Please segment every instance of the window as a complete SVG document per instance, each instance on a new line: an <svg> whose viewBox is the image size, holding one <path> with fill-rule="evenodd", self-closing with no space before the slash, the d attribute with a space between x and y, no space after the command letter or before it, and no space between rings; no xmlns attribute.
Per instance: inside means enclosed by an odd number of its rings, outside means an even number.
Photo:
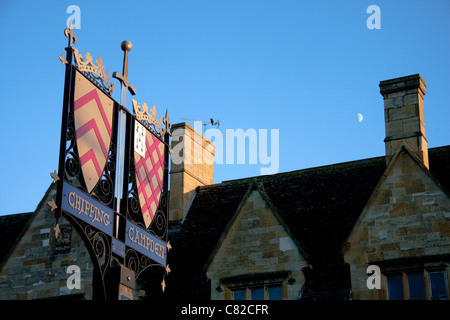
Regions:
<svg viewBox="0 0 450 320"><path fill-rule="evenodd" d="M242 288L237 289L233 291L233 300L282 300L282 285L273 285L271 286L262 286Z"/></svg>
<svg viewBox="0 0 450 320"><path fill-rule="evenodd" d="M246 290L244 289L242 290L237 290L233 291L233 300L246 300Z"/></svg>
<svg viewBox="0 0 450 320"><path fill-rule="evenodd" d="M429 278L431 298L433 300L447 300L448 298L447 294L445 276L444 271L437 271L435 272L430 272L429 274Z"/></svg>
<svg viewBox="0 0 450 320"><path fill-rule="evenodd" d="M264 287L260 287L258 288L252 288L250 289L251 295L251 300L264 300Z"/></svg>
<svg viewBox="0 0 450 320"><path fill-rule="evenodd" d="M280 286L270 286L272 287L268 287L268 299L271 300L282 300L282 287Z"/></svg>
<svg viewBox="0 0 450 320"><path fill-rule="evenodd" d="M402 274L399 274L395 275L391 275L387 277L388 289L388 299L391 300L403 300L404 298L403 287Z"/></svg>
<svg viewBox="0 0 450 320"><path fill-rule="evenodd" d="M290 276L290 271L276 271L270 272L237 275L220 279L220 285L215 289L219 292L225 291L224 298L228 300L280 300L289 298L287 290L285 290L290 283L295 283L295 279Z"/></svg>
<svg viewBox="0 0 450 320"><path fill-rule="evenodd" d="M421 273L412 273L407 275L408 277L409 300L425 300L426 296L425 295L425 287L424 276L423 272Z"/></svg>
<svg viewBox="0 0 450 320"><path fill-rule="evenodd" d="M447 300L448 296L446 287L447 285L446 279L444 271L426 271L414 272L408 272L388 274L387 277L387 299L390 300L438 300Z"/></svg>

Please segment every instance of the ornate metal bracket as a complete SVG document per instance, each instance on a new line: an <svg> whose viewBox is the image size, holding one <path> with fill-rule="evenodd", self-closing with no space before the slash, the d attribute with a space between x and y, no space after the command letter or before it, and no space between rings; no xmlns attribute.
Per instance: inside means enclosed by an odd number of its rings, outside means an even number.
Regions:
<svg viewBox="0 0 450 320"><path fill-rule="evenodd" d="M76 227L87 248L95 267L94 278L94 298L108 299L107 291L109 271L114 260L124 265L135 273L136 278L148 267L157 266L166 268L161 285L165 291L165 276L171 272L165 256L161 259L133 245L126 236L125 229L128 224L140 229L167 251L171 248L168 238L168 185L169 139L171 125L167 110L165 117L157 119L155 106L149 111L147 105L143 103L143 109L133 100L136 117L127 111L124 102L121 107L111 96L115 88L115 84L110 82L110 72L105 69L101 56L94 60L88 51L84 57L73 45L77 40L72 25L63 32L68 39L65 55L58 56L66 68L58 173L50 173L57 186L56 202L53 198L48 204L55 213L57 221L54 231L56 236L60 233L58 221L61 214ZM143 212L148 215L149 209L142 210L138 195L142 188L138 190L136 173L134 165L134 153L133 144L134 126L136 118L147 126L154 136L150 136L157 147L151 150L159 153L160 162L149 167L153 175L158 178L160 196L159 204L154 205L150 222L142 220ZM87 218L88 213L77 208L73 213L74 206L72 200L75 196L85 203L90 203L90 216L94 207L103 213L108 212L107 230ZM122 85L121 102L126 100L127 89L134 95L137 91L128 81L127 53L131 48L131 43L124 41L121 46L124 53L124 66L122 74L115 72L112 77L119 79ZM126 141L125 168L116 164L116 160L121 158L120 150L117 145L119 138L119 129L126 128ZM102 135L96 134L97 140L88 142L81 138L88 132L96 132L102 125L106 127L107 134ZM94 170L86 170L86 163L97 162ZM127 191L123 197L121 192L116 192L117 183ZM99 158L91 151L96 145L101 152ZM95 108L82 109L94 100ZM123 180L117 179L123 172L126 176ZM92 111L99 115L91 119ZM136 162L138 168L145 162ZM150 153L146 152L146 157L150 158ZM117 245L123 252L115 249ZM68 204L72 203L71 209Z"/></svg>

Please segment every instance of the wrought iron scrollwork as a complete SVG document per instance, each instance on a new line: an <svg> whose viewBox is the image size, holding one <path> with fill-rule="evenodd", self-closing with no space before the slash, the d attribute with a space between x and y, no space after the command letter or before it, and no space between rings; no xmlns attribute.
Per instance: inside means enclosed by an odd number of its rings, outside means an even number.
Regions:
<svg viewBox="0 0 450 320"><path fill-rule="evenodd" d="M105 274L106 270L110 265L111 261L111 242L110 238L104 233L92 227L88 224L81 221L77 221L83 231L89 242L93 252L97 258L98 266L101 272L103 279Z"/></svg>
<svg viewBox="0 0 450 320"><path fill-rule="evenodd" d="M150 232L154 233L157 237L161 239L165 239L167 234L167 217L165 213L166 211L167 213L166 207L167 209L167 193L164 188L164 191L161 193L159 207L156 212L155 215L153 223L150 227Z"/></svg>
<svg viewBox="0 0 450 320"><path fill-rule="evenodd" d="M100 291L97 294L101 293L103 295L102 299L106 299L106 286L105 277L111 266L112 255L111 254L111 238L103 232L80 220L73 217L67 213L66 217L77 230L78 231L86 246L91 257L95 272L97 272L98 280L102 287Z"/></svg>
<svg viewBox="0 0 450 320"><path fill-rule="evenodd" d="M141 273L142 272L147 268L152 266L156 266L163 267L159 264L154 263L151 259L139 253L133 249L129 248L126 252L125 257L125 265L128 269L132 270L135 274L135 277L138 278Z"/></svg>
<svg viewBox="0 0 450 320"><path fill-rule="evenodd" d="M126 120L128 131L119 133L118 126L119 112L123 115L121 109L126 107L126 98L121 100L122 107L111 98L115 85L110 80L110 73L105 68L100 56L95 61L88 51L84 56L72 44L77 42L72 26L65 30L65 35L69 38L65 56L59 56L66 70L63 109L63 120L61 133L58 175L54 174L54 182L60 179L57 189L57 206L53 199L49 204L52 210L58 209L55 215L58 220L61 214L76 228L84 242L94 265L94 294L95 298L107 299L107 287L111 286L109 271L115 268L113 261L123 264L134 272L136 279L146 269L153 266L165 267L165 273L161 284L164 292L165 284L164 278L170 271L166 258L160 261L154 256L150 257L128 246L125 229L129 221L164 243L167 250L164 254L171 248L168 238L168 171L170 124L167 110L164 118L157 117L155 106L149 110L145 102L142 107L133 99L133 104L136 118L127 111ZM79 93L89 84L83 80L83 84L75 90L75 82L79 83L80 73L97 88L103 91L113 102L112 120L108 120L108 136L101 143L101 163L94 164L96 173L91 175L87 165L95 156L85 154L92 151L91 139L87 143L81 138L95 126L85 126L78 114L80 97ZM144 123L149 131L164 144L164 154L161 153L163 147L158 144L156 151L159 157L155 171L157 171L159 200L152 202L154 215L149 219L149 210L142 210L139 196L142 188L141 180L137 180L133 146L134 124L138 120ZM78 197L86 203L97 201L111 209L108 222L111 229L104 229L97 224L90 224L90 220L82 219L78 208L74 214L67 206L67 202L73 208L71 191L66 192L72 187L84 192L87 200L83 199L85 195ZM124 41L121 46L125 53L123 77L117 73L113 76L121 81L134 96L135 90L127 80L127 53L131 48L131 43ZM126 172L123 180L116 190L116 174L121 177L122 172ZM122 251L113 251L113 244L121 244ZM164 158L164 178L161 177L161 158ZM124 158L120 157L117 169L116 159L118 154L122 155L125 151ZM111 105L108 101L108 119ZM124 133L126 142L122 147ZM121 162L125 158L124 169ZM141 166L141 161L136 166Z"/></svg>
<svg viewBox="0 0 450 320"><path fill-rule="evenodd" d="M70 151L66 154L68 154L68 156L65 163L65 169L67 174L72 177L79 175L81 166L80 167L80 162L79 158L75 152Z"/></svg>
<svg viewBox="0 0 450 320"><path fill-rule="evenodd" d="M115 162L116 154L116 150L115 143L111 142L110 150L105 168L99 181L93 191L92 196L102 202L106 205L112 208L113 206L115 182L114 182L116 170L116 160Z"/></svg>
<svg viewBox="0 0 450 320"><path fill-rule="evenodd" d="M69 109L68 116L68 121L66 135L66 145L64 165L65 172L64 176L65 180L69 181L76 186L83 189L83 191L87 191L82 186L80 179L81 173L81 164L76 147L76 135L74 119L73 111Z"/></svg>
<svg viewBox="0 0 450 320"><path fill-rule="evenodd" d="M134 157L128 157L128 168L129 168L128 172L127 181L128 181L127 186L128 186L127 193L127 199L126 218L131 221L137 225L145 228L141 220L141 209L137 190L137 186L135 170Z"/></svg>
<svg viewBox="0 0 450 320"><path fill-rule="evenodd" d="M70 104L69 109L66 136L66 145L64 165L65 173L64 178L73 185L87 193L82 172L80 159L78 154L76 133L74 117L73 104ZM116 141L117 130L113 130L114 134L109 145L109 151L107 160L101 176L97 184L89 195L101 202L108 207L113 208L114 202L115 185L116 163L116 144L113 142ZM116 121L117 109L115 106L113 120L113 126L116 126Z"/></svg>

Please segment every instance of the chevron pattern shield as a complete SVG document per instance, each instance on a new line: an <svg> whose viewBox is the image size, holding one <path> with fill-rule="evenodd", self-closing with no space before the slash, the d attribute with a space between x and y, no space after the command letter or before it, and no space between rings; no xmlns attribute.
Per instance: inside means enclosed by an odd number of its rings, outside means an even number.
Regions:
<svg viewBox="0 0 450 320"><path fill-rule="evenodd" d="M100 90L80 73L76 72L74 99L74 116L78 153L80 160L82 172L88 193L90 193L96 185L100 178L107 160L111 141L113 117L113 110L114 104L113 100Z"/></svg>
<svg viewBox="0 0 450 320"><path fill-rule="evenodd" d="M135 148L134 155L136 176L139 200L146 228L151 224L158 207L163 185L164 161L164 144L147 129L142 130L141 126L136 120L135 127ZM145 142L145 146L141 145ZM136 139L142 139L139 141Z"/></svg>

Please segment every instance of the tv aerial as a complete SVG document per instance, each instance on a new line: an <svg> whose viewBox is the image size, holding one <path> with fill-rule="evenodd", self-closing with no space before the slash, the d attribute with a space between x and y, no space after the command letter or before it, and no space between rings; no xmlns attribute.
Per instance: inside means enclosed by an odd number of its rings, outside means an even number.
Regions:
<svg viewBox="0 0 450 320"><path fill-rule="evenodd" d="M212 118L211 117L209 121L199 120L184 118L179 118L182 120L197 122L201 122L203 127L204 132L205 131L207 126L216 126L217 128L221 125L220 124L219 120L216 121Z"/></svg>

